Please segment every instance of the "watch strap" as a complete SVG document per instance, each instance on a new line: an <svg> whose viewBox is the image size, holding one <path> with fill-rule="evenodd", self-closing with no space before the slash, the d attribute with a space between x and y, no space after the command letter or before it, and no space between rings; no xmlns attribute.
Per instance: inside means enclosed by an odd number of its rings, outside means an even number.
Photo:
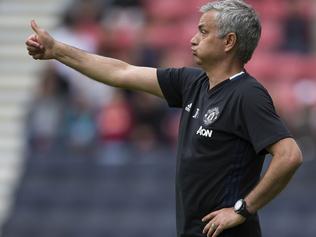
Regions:
<svg viewBox="0 0 316 237"><path fill-rule="evenodd" d="M247 204L245 200L244 199L240 199L242 200L238 200L242 202L242 204L240 208L236 210L235 208L234 210L236 213L241 215L246 218L250 217L252 214L248 211L247 206Z"/></svg>

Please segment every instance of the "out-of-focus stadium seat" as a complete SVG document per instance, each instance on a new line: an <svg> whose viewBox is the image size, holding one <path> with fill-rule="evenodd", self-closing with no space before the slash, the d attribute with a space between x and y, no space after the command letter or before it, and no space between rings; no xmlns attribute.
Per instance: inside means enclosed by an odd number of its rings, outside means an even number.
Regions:
<svg viewBox="0 0 316 237"><path fill-rule="evenodd" d="M173 165L173 159L162 160L147 164L136 160L131 163L115 166L108 166L98 165L98 160L90 156L80 160L73 157L55 158L51 156L37 157L31 157L18 192L14 211L4 228L4 236L19 237L23 232L26 237L36 234L40 236L81 236L89 236L93 237L104 236L117 236L124 235L133 236L150 231L147 227L156 219L157 223L154 228L158 233L161 228L168 232L166 236L173 234L174 220L169 213L169 209L174 209L173 196L173 181L174 170L170 169ZM120 223L120 230L116 229L115 223Z"/></svg>

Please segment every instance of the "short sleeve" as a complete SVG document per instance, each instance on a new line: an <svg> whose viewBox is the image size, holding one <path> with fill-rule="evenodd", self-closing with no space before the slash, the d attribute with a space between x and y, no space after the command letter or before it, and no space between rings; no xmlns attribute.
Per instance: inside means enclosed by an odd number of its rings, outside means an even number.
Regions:
<svg viewBox="0 0 316 237"><path fill-rule="evenodd" d="M170 107L183 107L183 101L184 91L191 85L193 81L197 79L198 77L203 71L199 69L195 68L188 68L185 67L181 68L157 68L157 76L160 87L167 102Z"/></svg>
<svg viewBox="0 0 316 237"><path fill-rule="evenodd" d="M273 103L272 99L265 88L259 84L254 86L253 86L243 93L241 106L242 114L242 123L247 135L246 135L257 153L267 153L266 148L271 145L284 138L292 137L289 131L276 112Z"/></svg>

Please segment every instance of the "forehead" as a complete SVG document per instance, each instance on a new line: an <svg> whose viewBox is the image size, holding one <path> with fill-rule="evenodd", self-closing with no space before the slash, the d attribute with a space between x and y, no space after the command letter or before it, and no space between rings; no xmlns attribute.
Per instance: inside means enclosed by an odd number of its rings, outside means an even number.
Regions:
<svg viewBox="0 0 316 237"><path fill-rule="evenodd" d="M202 14L202 16L200 18L199 22L199 26L203 26L209 28L213 28L217 26L216 23L216 18L218 13L216 11L212 10L211 10L207 12Z"/></svg>

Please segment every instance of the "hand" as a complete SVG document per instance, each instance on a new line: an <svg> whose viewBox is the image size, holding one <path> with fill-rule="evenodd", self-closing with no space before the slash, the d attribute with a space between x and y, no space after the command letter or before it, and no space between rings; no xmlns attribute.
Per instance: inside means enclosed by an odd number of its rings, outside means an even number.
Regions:
<svg viewBox="0 0 316 237"><path fill-rule="evenodd" d="M247 219L242 216L234 212L233 208L224 208L206 215L202 220L204 222L208 222L206 225L203 230L203 234L207 234L207 237L216 237L220 235L220 233L227 229L234 227L243 223L243 222Z"/></svg>
<svg viewBox="0 0 316 237"><path fill-rule="evenodd" d="M56 41L50 36L48 32L47 32L43 29L39 27L38 26L34 20L31 21L31 26L35 34L29 36L25 43L27 47L28 52L33 58L34 59L53 59L54 57L54 46L56 45Z"/></svg>

